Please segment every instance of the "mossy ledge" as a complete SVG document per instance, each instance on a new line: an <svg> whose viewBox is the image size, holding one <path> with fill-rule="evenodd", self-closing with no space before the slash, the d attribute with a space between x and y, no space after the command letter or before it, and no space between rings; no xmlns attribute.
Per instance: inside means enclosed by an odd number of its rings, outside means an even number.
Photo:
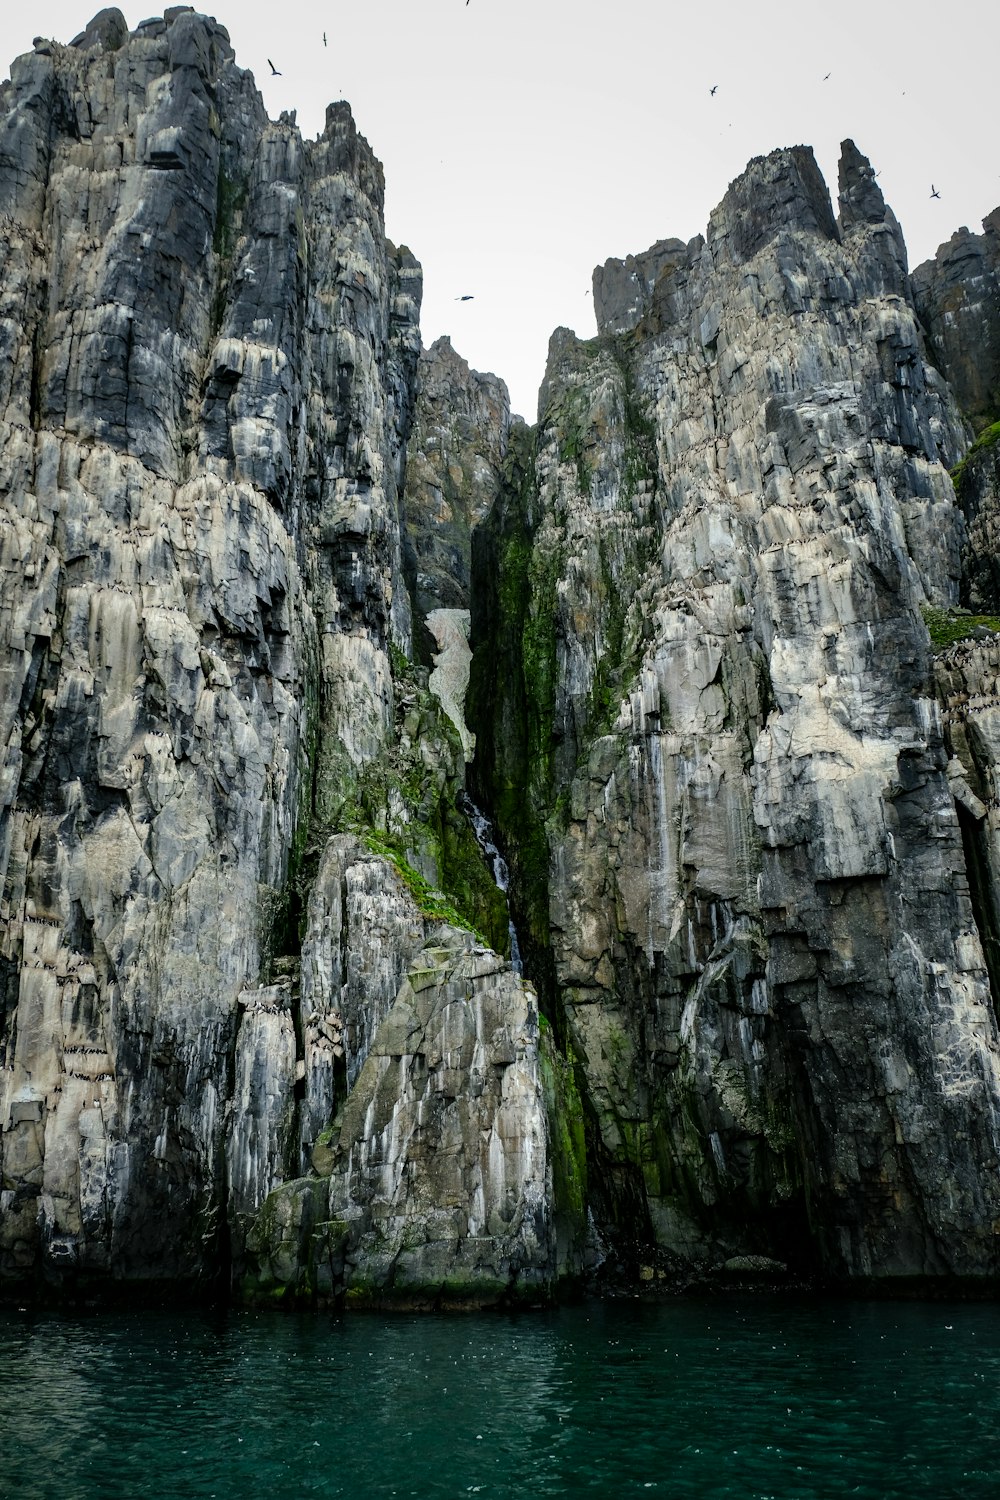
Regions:
<svg viewBox="0 0 1000 1500"><path fill-rule="evenodd" d="M978 632L988 632L993 635L1000 635L1000 617L991 615L975 615L959 608L948 609L926 606L920 610L928 631L934 653L939 654L959 642L978 637Z"/></svg>
<svg viewBox="0 0 1000 1500"><path fill-rule="evenodd" d="M963 485L970 463L982 454L1000 445L1000 421L996 421L982 430L963 458L950 472L957 496L960 500L964 499Z"/></svg>

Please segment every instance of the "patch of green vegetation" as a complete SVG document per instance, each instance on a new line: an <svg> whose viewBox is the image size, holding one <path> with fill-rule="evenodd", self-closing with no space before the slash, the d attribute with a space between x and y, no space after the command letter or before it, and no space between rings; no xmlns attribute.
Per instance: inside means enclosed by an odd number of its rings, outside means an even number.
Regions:
<svg viewBox="0 0 1000 1500"><path fill-rule="evenodd" d="M969 463L982 453L1000 444L1000 420L986 427L977 437L963 458L950 473L958 498L963 499L962 489Z"/></svg>
<svg viewBox="0 0 1000 1500"><path fill-rule="evenodd" d="M433 887L406 859L397 846L368 829L362 832L362 840L371 851L389 860L393 865L421 913L427 918L446 922L469 931L485 946L489 946L488 940L460 913L443 892Z"/></svg>
<svg viewBox="0 0 1000 1500"><path fill-rule="evenodd" d="M548 1023L540 1031L540 1067L549 1128L556 1214L563 1219L561 1229L569 1241L575 1239L584 1233L587 1195L587 1164L584 1111L576 1080L575 1063L571 1049L565 1057L558 1051Z"/></svg>
<svg viewBox="0 0 1000 1500"><path fill-rule="evenodd" d="M604 650L596 665L590 697L586 737L589 742L610 732L618 716L623 698L637 678L642 662L644 643L641 614L633 607L634 601L624 599L621 589L617 586L601 540L601 558L603 593L605 609Z"/></svg>
<svg viewBox="0 0 1000 1500"><path fill-rule="evenodd" d="M306 827L304 868L313 879L319 854L332 833L350 833L362 838L411 873L407 883L425 916L456 922L502 954L509 948L507 904L484 860L468 820L458 805L464 786L464 751L457 731L427 687L426 674L392 643L388 649L395 688L395 731L379 755L360 769L349 761L335 737L318 735L312 748L315 794Z"/></svg>
<svg viewBox="0 0 1000 1500"><path fill-rule="evenodd" d="M601 569L603 614L603 651L596 664L591 691L585 740L589 742L612 731L624 698L638 679L644 655L648 619L632 594L623 589L612 563L608 538L602 533L598 539ZM626 517L619 540L626 561L617 563L618 570L626 577L641 578L644 568L641 540Z"/></svg>
<svg viewBox="0 0 1000 1500"><path fill-rule="evenodd" d="M557 679L558 583L564 562L558 546L536 547L533 522L535 442L534 432L513 430L504 487L490 520L479 531L476 554L476 579L484 617L481 637L491 641L488 650L475 649L468 702L470 721L478 733L476 767L481 796L490 810L509 864L518 907L515 913L524 951L547 951L549 849L544 825L550 809L553 748L552 725Z"/></svg>
<svg viewBox="0 0 1000 1500"><path fill-rule="evenodd" d="M927 606L921 610L935 653L946 650L957 642L969 638L980 627L1000 635L1000 617L972 614L960 609L944 609Z"/></svg>
<svg viewBox="0 0 1000 1500"><path fill-rule="evenodd" d="M450 805L442 822L442 881L450 899L475 930L483 932L489 945L497 952L506 955L509 949L509 913L506 899L496 886L492 872L487 866L468 820L462 811Z"/></svg>
<svg viewBox="0 0 1000 1500"><path fill-rule="evenodd" d="M394 642L390 642L389 653L392 674L394 681L399 682L413 680L413 665L399 646Z"/></svg>

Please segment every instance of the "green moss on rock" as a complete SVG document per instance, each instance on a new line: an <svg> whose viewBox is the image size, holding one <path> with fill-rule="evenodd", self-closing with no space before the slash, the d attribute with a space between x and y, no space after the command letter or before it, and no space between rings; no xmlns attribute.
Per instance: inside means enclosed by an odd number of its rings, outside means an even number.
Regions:
<svg viewBox="0 0 1000 1500"><path fill-rule="evenodd" d="M982 430L963 458L950 473L959 500L964 499L963 490L963 483L971 462L975 461L978 456L1000 444L1000 421L996 421Z"/></svg>
<svg viewBox="0 0 1000 1500"><path fill-rule="evenodd" d="M587 1161L584 1111L576 1079L575 1061L571 1049L566 1056L558 1050L550 1027L546 1023L540 1029L539 1057L549 1133L549 1147L552 1165L558 1260L564 1265L573 1260L581 1247L586 1230L587 1186Z"/></svg>
<svg viewBox="0 0 1000 1500"><path fill-rule="evenodd" d="M974 636L977 631L987 631L993 634L1000 634L1000 617L988 615L974 615L964 610L924 607L921 612L929 633L933 649L937 653L944 651L958 642Z"/></svg>

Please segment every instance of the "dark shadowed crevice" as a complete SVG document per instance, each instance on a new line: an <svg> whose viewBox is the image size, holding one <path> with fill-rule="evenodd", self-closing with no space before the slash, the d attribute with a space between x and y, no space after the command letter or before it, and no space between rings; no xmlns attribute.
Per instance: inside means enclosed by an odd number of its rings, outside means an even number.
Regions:
<svg viewBox="0 0 1000 1500"><path fill-rule="evenodd" d="M991 880L987 846L987 830L985 821L977 821L961 802L955 802L962 837L973 915L983 949L989 981L994 1012L1000 1020L1000 913L997 909L995 889Z"/></svg>

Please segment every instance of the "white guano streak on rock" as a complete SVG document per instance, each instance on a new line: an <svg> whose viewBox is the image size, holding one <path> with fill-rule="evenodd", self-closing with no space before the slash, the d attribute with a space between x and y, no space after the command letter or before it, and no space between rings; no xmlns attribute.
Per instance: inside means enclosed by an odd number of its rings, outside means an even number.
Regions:
<svg viewBox="0 0 1000 1500"><path fill-rule="evenodd" d="M475 738L465 722L464 704L469 682L472 654L469 648L470 612L463 609L436 609L426 614L425 621L438 646L428 685L459 734L467 763L472 761L475 749Z"/></svg>

